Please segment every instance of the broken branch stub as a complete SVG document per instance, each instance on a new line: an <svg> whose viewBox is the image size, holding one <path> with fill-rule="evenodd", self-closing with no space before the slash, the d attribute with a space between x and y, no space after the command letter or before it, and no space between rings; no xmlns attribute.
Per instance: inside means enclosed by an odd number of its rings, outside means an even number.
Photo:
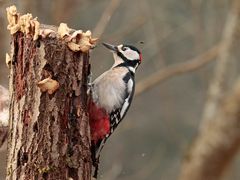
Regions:
<svg viewBox="0 0 240 180"><path fill-rule="evenodd" d="M91 179L91 165L90 140L87 105L87 80L89 73L89 50L93 45L90 33L85 34L80 31L70 30L69 34L61 37L56 27L41 24L29 14L20 16L15 6L7 8L7 12L9 23L8 29L12 35L12 50L10 54L5 56L7 63L10 64L10 104L8 149L7 172L7 179L71 179L75 180L80 179ZM72 42L80 46L79 51L74 51L69 48L68 43ZM89 42L82 45L82 41Z"/></svg>

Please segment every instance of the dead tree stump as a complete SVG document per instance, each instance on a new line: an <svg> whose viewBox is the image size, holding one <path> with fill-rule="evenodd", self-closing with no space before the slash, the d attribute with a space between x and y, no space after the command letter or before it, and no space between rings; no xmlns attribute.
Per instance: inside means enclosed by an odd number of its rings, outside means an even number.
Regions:
<svg viewBox="0 0 240 180"><path fill-rule="evenodd" d="M24 179L28 180L39 179L67 180L71 179L78 180L87 180L91 179L91 165L90 138L87 107L87 80L89 73L89 55L88 50L91 46L91 33L71 30L64 24L57 29L45 27L38 29L39 26L35 19L21 16L11 6L8 10L9 29L12 35L12 53L8 62L10 69L10 115L8 145L7 174L7 179ZM81 49L86 43L88 37L88 49ZM25 20L20 23L21 18Z"/></svg>

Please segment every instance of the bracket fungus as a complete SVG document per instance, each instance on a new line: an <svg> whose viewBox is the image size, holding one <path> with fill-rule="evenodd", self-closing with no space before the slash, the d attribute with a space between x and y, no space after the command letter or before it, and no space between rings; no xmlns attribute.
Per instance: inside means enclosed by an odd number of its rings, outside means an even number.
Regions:
<svg viewBox="0 0 240 180"><path fill-rule="evenodd" d="M38 86L42 92L46 92L46 90L48 94L53 94L59 87L59 83L55 80L54 80L49 77L37 83Z"/></svg>
<svg viewBox="0 0 240 180"><path fill-rule="evenodd" d="M58 34L67 44L69 48L70 49L75 52L79 51L83 52L87 52L88 51L95 46L98 39L96 38L92 38L92 34L91 31L87 30L89 31L84 32L81 30L74 30L69 28L66 23L61 23L58 29Z"/></svg>
<svg viewBox="0 0 240 180"><path fill-rule="evenodd" d="M54 37L58 36L59 38L64 40L69 48L71 50L75 52L79 51L84 52L88 52L91 48L95 47L96 43L98 39L96 38L92 38L92 34L89 30L85 32L81 30L75 30L68 27L66 23L61 23L58 28L56 33L54 30L50 29L41 29L40 24L37 20L37 18L33 18L32 16L33 15L28 13L24 15L20 16L20 15L17 11L17 10L16 6L11 6L7 8L6 7L7 13L8 24L7 29L11 31L10 32L11 34L15 34L16 32L20 31L28 35L32 35L33 36L33 40L37 40L39 36L45 38L48 36Z"/></svg>
<svg viewBox="0 0 240 180"><path fill-rule="evenodd" d="M33 37L33 40L37 40L39 35L40 28L40 24L37 20L37 18L33 18L32 15L32 14L27 13L27 14L20 16L20 15L17 11L17 10L16 6L11 6L7 8L6 7L8 23L7 29L10 30L10 34L14 34L19 31L20 31L29 35L30 33Z"/></svg>

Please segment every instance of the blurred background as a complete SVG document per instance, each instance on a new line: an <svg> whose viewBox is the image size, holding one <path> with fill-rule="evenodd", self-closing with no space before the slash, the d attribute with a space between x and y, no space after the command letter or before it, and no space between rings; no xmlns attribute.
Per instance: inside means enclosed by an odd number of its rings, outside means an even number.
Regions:
<svg viewBox="0 0 240 180"><path fill-rule="evenodd" d="M136 82L141 82L152 74L173 65L188 62L216 46L221 42L228 15L231 10L233 1L229 0L114 0L36 0L0 0L0 84L6 87L8 86L8 70L5 64L5 53L9 51L9 34L6 28L7 24L5 8L15 3L20 13L32 13L41 23L54 25L58 26L61 22L65 22L72 28L92 31L94 37L100 37L97 47L91 53L92 70L94 78L109 68L113 62L112 54L102 46L100 42L107 42L115 44L131 44L138 47L143 53L143 62L139 68L136 77ZM149 179L170 180L178 179L182 162L184 155L196 136L200 126L208 91L214 72L217 56L203 67L197 68L193 71L177 75L155 84L148 89L140 92L135 97L128 114L106 145L101 156L100 179L105 180L145 180ZM227 75L228 77L227 85L224 91L236 80L240 70L238 42L234 42L230 57L231 61ZM239 153L225 176L225 180L240 180L240 158ZM0 179L4 179L5 171L6 151L0 151Z"/></svg>

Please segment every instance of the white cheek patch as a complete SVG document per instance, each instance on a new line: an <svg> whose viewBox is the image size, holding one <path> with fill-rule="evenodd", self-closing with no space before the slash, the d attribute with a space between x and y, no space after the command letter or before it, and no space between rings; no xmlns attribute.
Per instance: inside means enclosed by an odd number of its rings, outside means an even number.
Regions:
<svg viewBox="0 0 240 180"><path fill-rule="evenodd" d="M134 60L139 59L139 54L135 51L129 49L125 51L122 51L122 53L126 58L130 60Z"/></svg>
<svg viewBox="0 0 240 180"><path fill-rule="evenodd" d="M130 50L127 46L128 49L124 51L122 49L123 45L119 45L118 48L118 49L121 53L121 54L125 55L123 56L130 60L135 60L140 59L139 54L139 53L131 49Z"/></svg>

